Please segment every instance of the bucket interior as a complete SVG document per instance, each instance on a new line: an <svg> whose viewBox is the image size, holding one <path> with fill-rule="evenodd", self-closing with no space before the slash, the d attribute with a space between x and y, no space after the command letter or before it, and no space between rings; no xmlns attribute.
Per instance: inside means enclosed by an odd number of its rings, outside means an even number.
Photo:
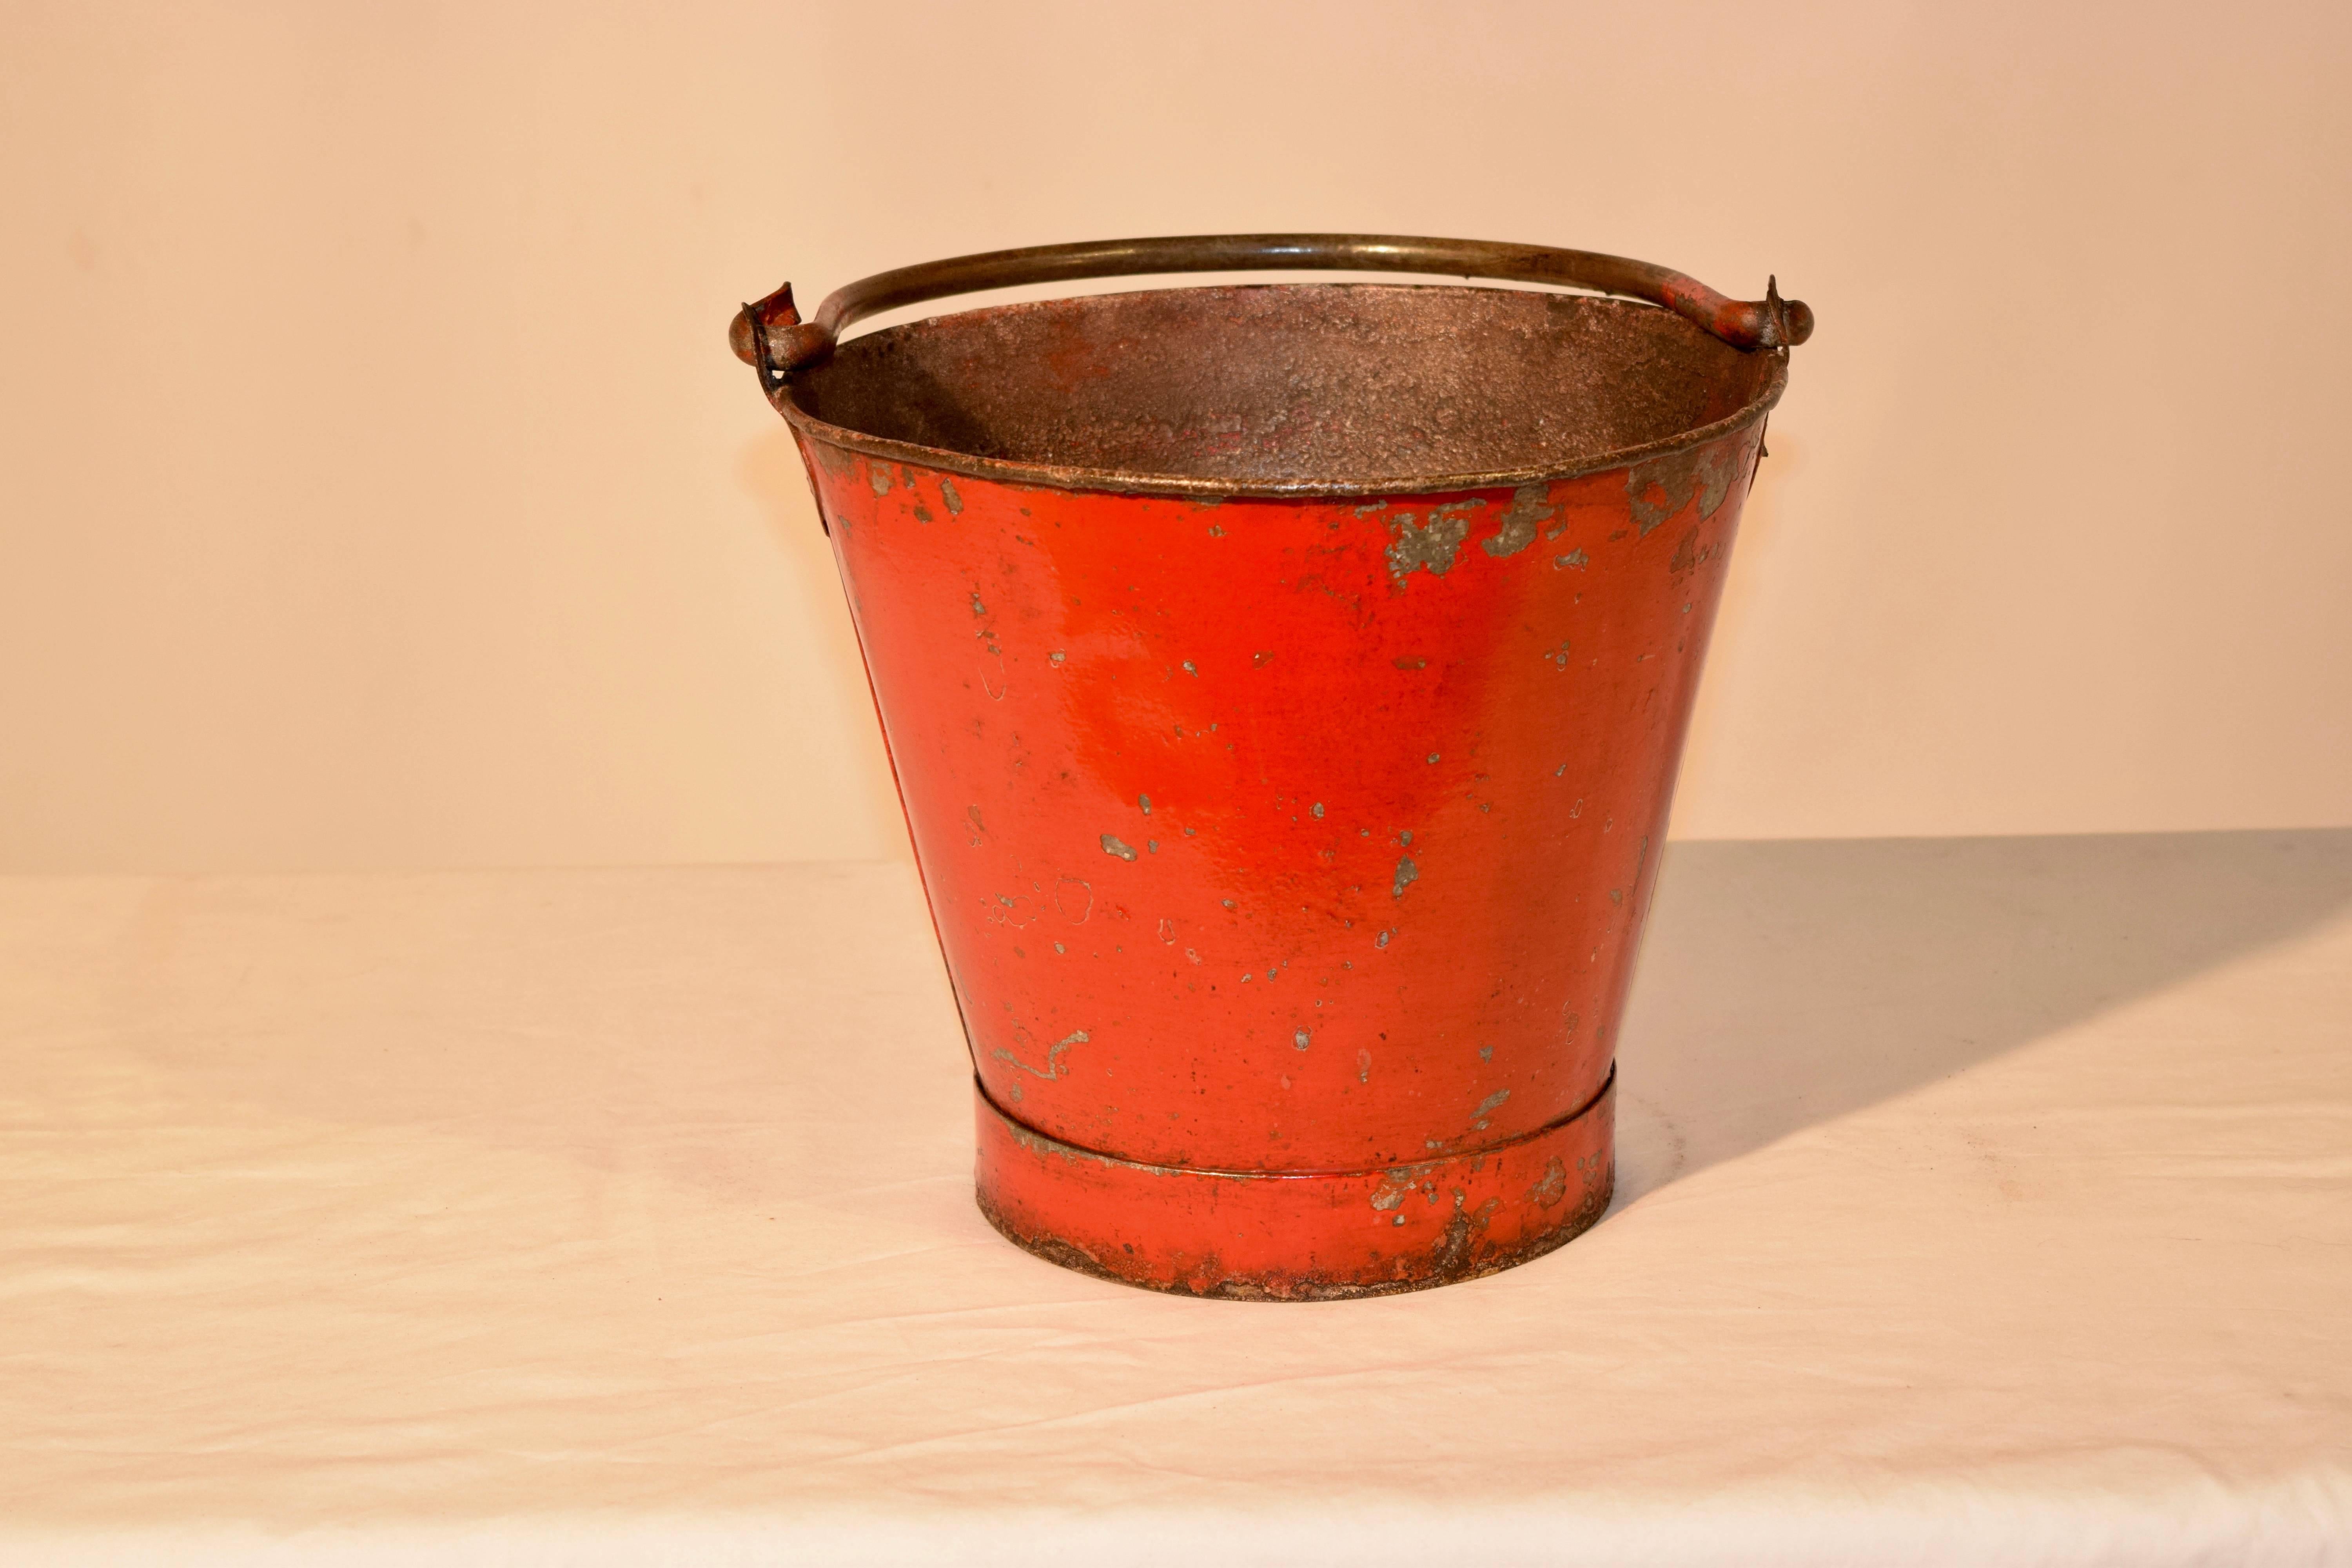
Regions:
<svg viewBox="0 0 2352 1568"><path fill-rule="evenodd" d="M1347 284L1280 284L1142 290L981 309L909 323L849 341L825 363L793 376L790 395L803 414L856 433L975 458L1160 478L1286 487L1479 474L1566 472L1602 466L1596 459L1671 440L1769 399L1780 357L1739 352L1664 309L1618 300L1494 288Z"/></svg>

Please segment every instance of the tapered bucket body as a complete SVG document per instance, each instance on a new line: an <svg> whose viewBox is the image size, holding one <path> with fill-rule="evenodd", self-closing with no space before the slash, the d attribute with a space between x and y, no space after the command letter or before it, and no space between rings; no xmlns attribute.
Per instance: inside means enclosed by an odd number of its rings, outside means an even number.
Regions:
<svg viewBox="0 0 2352 1568"><path fill-rule="evenodd" d="M1320 1299L1415 1288L1493 1271L1554 1248L1599 1218L1612 1192L1612 1055L1700 666L1784 353L1727 346L1669 311L1613 300L1484 289L1289 285L1131 293L969 311L860 338L780 384L840 567L975 1068L979 1205L1005 1236L1054 1261L1140 1286L1228 1298Z"/></svg>

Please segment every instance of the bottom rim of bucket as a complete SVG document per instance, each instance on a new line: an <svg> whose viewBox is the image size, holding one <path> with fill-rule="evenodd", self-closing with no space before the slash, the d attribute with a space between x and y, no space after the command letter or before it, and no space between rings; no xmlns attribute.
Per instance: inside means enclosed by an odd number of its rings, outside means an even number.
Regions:
<svg viewBox="0 0 2352 1568"><path fill-rule="evenodd" d="M1532 1260L1569 1242L1601 1218L1613 1190L1614 1067L1598 1096L1570 1117L1507 1144L1408 1164L1339 1173L1224 1172L1142 1164L1062 1142L1009 1116L975 1084L977 1204L992 1227L1029 1252L1066 1268L1139 1288L1207 1298L1279 1301L1342 1300L1427 1289L1489 1275Z"/></svg>

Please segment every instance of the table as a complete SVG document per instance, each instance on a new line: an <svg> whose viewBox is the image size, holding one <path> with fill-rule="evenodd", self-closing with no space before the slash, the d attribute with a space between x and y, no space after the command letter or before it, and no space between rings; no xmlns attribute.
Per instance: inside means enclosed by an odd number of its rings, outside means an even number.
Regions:
<svg viewBox="0 0 2352 1568"><path fill-rule="evenodd" d="M1620 1197L1591 1234L1527 1268L1452 1289L1367 1301L1288 1306L1171 1300L1060 1271L1000 1241L971 1206L967 1064L911 870L897 863L417 875L0 880L0 1556L9 1563L1640 1563L2352 1562L2352 831L1962 840L1685 843L1672 848L1622 1047Z"/></svg>

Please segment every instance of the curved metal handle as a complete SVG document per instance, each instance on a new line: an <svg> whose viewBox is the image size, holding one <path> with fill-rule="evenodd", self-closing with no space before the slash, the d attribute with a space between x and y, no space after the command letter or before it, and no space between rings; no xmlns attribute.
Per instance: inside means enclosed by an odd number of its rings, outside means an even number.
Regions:
<svg viewBox="0 0 2352 1568"><path fill-rule="evenodd" d="M845 286L824 300L814 321L801 322L788 284L764 300L742 306L730 326L730 345L738 357L760 369L764 388L831 354L842 332L858 320L895 308L955 294L1069 279L1167 273L1282 269L1391 271L1564 285L1641 300L1670 309L1721 340L1743 350L1785 348L1808 340L1814 316L1805 303L1780 299L1774 279L1761 301L1735 301L1682 274L1644 262L1595 253L1525 245L1424 237L1307 234L1179 237L1095 242L1003 250L932 262L885 272Z"/></svg>

